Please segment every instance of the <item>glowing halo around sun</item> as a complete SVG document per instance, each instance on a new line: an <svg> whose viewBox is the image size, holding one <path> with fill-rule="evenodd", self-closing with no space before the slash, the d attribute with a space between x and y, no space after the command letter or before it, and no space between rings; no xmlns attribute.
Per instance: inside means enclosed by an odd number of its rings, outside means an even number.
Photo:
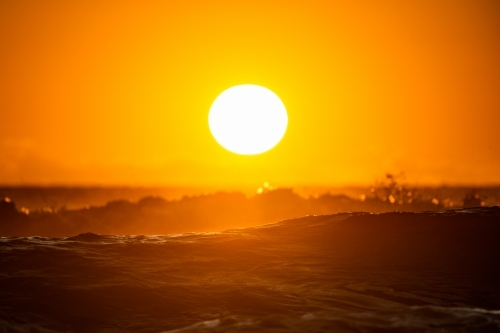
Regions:
<svg viewBox="0 0 500 333"><path fill-rule="evenodd" d="M286 109L280 98L272 91L264 87L251 84L244 84L231 87L221 93L215 100L210 108L208 120L211 133L220 145L231 152L243 155L253 155L262 153L269 150L279 143L285 134L288 123L288 117Z"/></svg>

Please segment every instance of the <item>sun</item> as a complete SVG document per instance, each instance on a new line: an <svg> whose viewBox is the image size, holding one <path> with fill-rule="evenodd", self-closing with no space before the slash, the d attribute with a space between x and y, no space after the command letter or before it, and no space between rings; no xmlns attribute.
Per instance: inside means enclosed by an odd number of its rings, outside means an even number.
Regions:
<svg viewBox="0 0 500 333"><path fill-rule="evenodd" d="M254 155L268 151L280 142L286 131L288 123L288 116L285 106L279 97L272 91L264 87L251 84L244 84L231 87L221 93L214 101L209 112L208 120L211 133L219 144L226 149L234 153L244 155Z"/></svg>

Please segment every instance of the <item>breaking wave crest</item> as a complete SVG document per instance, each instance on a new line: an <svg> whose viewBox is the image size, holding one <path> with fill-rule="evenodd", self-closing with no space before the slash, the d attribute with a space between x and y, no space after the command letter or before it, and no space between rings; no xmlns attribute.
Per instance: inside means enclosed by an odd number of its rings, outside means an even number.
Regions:
<svg viewBox="0 0 500 333"><path fill-rule="evenodd" d="M485 332L500 332L500 311L489 311L481 309L461 308L448 308L432 306L422 306L418 307L400 307L383 311L361 312L348 312L340 310L305 314L301 316L269 315L260 317L230 316L224 318L201 322L184 328L168 331L163 333L244 332L311 332L315 333L344 332L356 333L369 332L424 332L431 333L454 332L458 333Z"/></svg>

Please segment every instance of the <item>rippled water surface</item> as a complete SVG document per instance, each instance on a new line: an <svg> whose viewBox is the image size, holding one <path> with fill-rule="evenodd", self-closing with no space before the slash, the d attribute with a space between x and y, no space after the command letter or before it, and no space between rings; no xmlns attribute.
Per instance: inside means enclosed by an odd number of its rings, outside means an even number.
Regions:
<svg viewBox="0 0 500 333"><path fill-rule="evenodd" d="M357 332L500 332L500 219L500 208L494 207L427 213L346 214L306 217L258 227L214 233L159 236L126 236L86 234L63 238L0 238L0 331L119 332L205 331L216 332L252 331Z"/></svg>

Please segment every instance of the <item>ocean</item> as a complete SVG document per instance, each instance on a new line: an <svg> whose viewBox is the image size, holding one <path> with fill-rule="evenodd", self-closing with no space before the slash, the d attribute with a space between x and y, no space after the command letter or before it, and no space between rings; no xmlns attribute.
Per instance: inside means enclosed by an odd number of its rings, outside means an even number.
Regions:
<svg viewBox="0 0 500 333"><path fill-rule="evenodd" d="M160 235L104 235L88 233L65 237L0 237L0 332L383 332L500 332L500 207L481 207L436 212L350 213L302 217L254 227L227 230L222 232Z"/></svg>

